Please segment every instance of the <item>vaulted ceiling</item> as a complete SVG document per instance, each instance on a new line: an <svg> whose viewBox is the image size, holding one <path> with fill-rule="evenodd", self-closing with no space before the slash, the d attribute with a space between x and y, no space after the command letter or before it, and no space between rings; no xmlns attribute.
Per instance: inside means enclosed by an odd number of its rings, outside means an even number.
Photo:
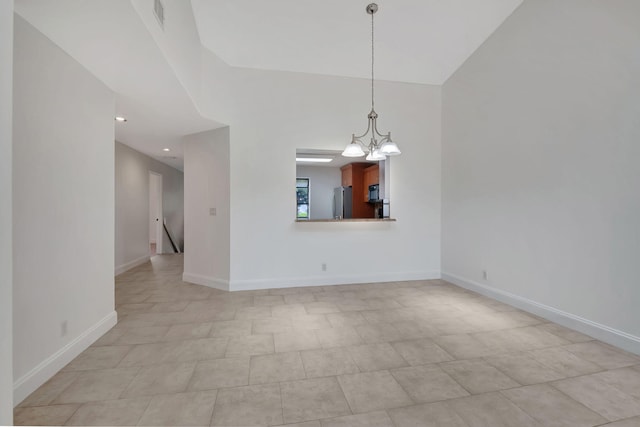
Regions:
<svg viewBox="0 0 640 427"><path fill-rule="evenodd" d="M117 114L127 115L128 123L116 125L116 139L148 155L177 168L182 169L181 136L223 126L212 117L203 117L177 70L192 67L191 73L196 76L202 71L191 64L183 66L172 62L159 42L159 37L170 44L169 31L160 36L152 31L160 31L156 21L151 27L144 21L153 9L153 0L15 0L15 11L48 37L116 93ZM185 0L160 0L165 4L167 25L181 26L199 52L198 35L202 44L231 66L366 78L371 78L371 20L364 10L369 1L340 0L191 0L191 9ZM441 85L499 26L521 4L522 0L377 0L379 10L375 17L376 79ZM170 15L179 7L181 15ZM162 152L163 147L172 148L170 153Z"/></svg>
<svg viewBox="0 0 640 427"><path fill-rule="evenodd" d="M232 66L367 78L370 74L371 61L370 57L371 21L365 10L368 0L268 0L191 0L202 43ZM376 77L385 80L439 85L445 82L464 62L523 1L515 0L376 0L380 10L375 14Z"/></svg>

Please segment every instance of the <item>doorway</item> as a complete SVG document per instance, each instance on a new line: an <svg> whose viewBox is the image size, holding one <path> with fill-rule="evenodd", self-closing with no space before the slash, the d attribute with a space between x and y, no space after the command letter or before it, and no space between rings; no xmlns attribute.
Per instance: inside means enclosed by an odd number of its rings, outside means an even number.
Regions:
<svg viewBox="0 0 640 427"><path fill-rule="evenodd" d="M155 172L149 171L149 245L150 255L152 256L163 253L163 207L162 196L163 190L162 175Z"/></svg>

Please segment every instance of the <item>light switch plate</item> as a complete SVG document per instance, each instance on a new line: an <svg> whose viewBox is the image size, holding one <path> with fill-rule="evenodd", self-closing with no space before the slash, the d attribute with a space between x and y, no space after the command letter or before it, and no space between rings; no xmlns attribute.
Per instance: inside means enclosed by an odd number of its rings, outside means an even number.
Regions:
<svg viewBox="0 0 640 427"><path fill-rule="evenodd" d="M216 208L210 208L209 212L210 214L210 216L216 216L217 214Z"/></svg>

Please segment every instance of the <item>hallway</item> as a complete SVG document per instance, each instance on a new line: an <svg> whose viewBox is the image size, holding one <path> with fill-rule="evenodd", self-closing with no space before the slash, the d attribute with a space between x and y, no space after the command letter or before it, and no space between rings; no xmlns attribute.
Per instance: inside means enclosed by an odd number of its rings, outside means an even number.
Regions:
<svg viewBox="0 0 640 427"><path fill-rule="evenodd" d="M276 425L300 423L306 427L367 425L394 426L600 426L632 427L640 425L640 358L539 318L438 280L279 289L229 293L182 282L182 255L158 255L152 261L116 277L117 325L15 409L16 425Z"/></svg>

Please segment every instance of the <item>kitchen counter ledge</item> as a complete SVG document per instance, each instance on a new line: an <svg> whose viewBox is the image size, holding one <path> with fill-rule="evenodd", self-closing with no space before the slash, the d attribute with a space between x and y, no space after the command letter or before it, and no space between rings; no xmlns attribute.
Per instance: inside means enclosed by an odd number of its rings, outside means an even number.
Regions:
<svg viewBox="0 0 640 427"><path fill-rule="evenodd" d="M295 222L300 223L307 223L330 222L393 222L398 221L394 218L348 218L346 219L322 219L310 220L296 219Z"/></svg>

